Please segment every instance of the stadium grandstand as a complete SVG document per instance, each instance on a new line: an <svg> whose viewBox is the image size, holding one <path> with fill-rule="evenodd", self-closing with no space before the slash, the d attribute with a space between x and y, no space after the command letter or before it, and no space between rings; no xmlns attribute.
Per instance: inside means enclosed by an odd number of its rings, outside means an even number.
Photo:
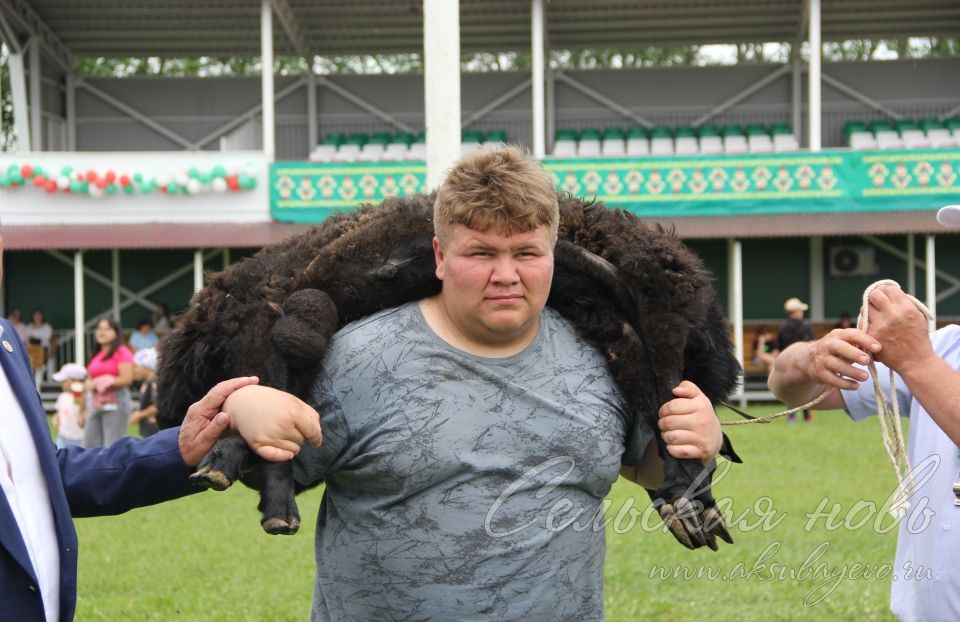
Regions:
<svg viewBox="0 0 960 622"><path fill-rule="evenodd" d="M559 189L621 207L676 231L711 267L742 358L758 326L783 321L782 301L795 295L809 302L812 322L822 331L843 311L855 312L864 287L881 276L897 279L945 322L960 317L960 245L935 223L936 208L960 199L960 57L823 63L823 42L870 38L954 36L960 31L960 3L940 0L733 0L668 2L555 0L225 0L216 2L87 0L0 0L0 31L6 48L17 151L0 152L0 219L8 268L2 291L2 308L44 309L59 338L48 367L89 355L91 326L103 315L117 315L128 330L162 304L182 309L204 276L341 210L392 196L430 191L460 153L508 142L526 146L554 173ZM787 42L797 52L783 62L625 69L558 69L546 62L551 50L748 43ZM82 58L262 57L261 77L93 77L74 70ZM368 75L273 74L275 57L312 59L317 56L422 53L424 72ZM462 52L529 52L532 70L460 74Z"/></svg>

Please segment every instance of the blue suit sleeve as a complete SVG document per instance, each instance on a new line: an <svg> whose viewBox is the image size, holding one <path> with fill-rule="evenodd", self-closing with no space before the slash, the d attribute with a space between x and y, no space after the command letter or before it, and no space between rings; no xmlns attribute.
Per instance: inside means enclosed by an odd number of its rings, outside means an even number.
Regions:
<svg viewBox="0 0 960 622"><path fill-rule="evenodd" d="M183 462L177 442L179 428L172 428L145 439L124 438L107 447L85 449L77 447L67 447L56 452L64 488L73 517L83 517L120 514L133 508L150 505L192 494L201 491L187 480L192 470Z"/></svg>

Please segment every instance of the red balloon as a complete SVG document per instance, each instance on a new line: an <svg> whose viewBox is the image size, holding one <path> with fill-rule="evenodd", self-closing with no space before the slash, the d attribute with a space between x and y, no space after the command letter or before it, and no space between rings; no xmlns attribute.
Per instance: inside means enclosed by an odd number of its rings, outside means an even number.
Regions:
<svg viewBox="0 0 960 622"><path fill-rule="evenodd" d="M131 185L132 181L129 175L123 174L119 176L119 181L120 185L125 187Z"/></svg>
<svg viewBox="0 0 960 622"><path fill-rule="evenodd" d="M232 175L225 178L227 183L228 187L231 191L239 191L239 185L238 176Z"/></svg>
<svg viewBox="0 0 960 622"><path fill-rule="evenodd" d="M47 193L51 194L56 192L58 188L57 181L50 179L44 184L44 188Z"/></svg>
<svg viewBox="0 0 960 622"><path fill-rule="evenodd" d="M105 174L104 178L108 184L113 183L116 179L116 175L114 171L110 170L108 170Z"/></svg>
<svg viewBox="0 0 960 622"><path fill-rule="evenodd" d="M28 164L22 165L20 170L23 177L26 178L33 176L33 170L32 166Z"/></svg>
<svg viewBox="0 0 960 622"><path fill-rule="evenodd" d="M34 177L33 178L33 184L37 187L42 187L46 184L46 180L44 176L42 175L38 175Z"/></svg>
<svg viewBox="0 0 960 622"><path fill-rule="evenodd" d="M96 187L100 189L104 189L107 185L107 181L103 178L100 178L93 182Z"/></svg>
<svg viewBox="0 0 960 622"><path fill-rule="evenodd" d="M94 182L97 178L97 175L95 171L91 170L89 170L88 172L87 170L85 177L86 181L90 182Z"/></svg>

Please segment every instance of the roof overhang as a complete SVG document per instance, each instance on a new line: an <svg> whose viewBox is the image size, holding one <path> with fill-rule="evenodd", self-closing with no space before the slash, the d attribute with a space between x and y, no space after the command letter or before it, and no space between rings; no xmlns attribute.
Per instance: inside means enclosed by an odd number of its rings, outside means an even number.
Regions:
<svg viewBox="0 0 960 622"><path fill-rule="evenodd" d="M191 249L226 248L257 248L277 243L295 234L308 230L310 225L270 222L260 223L166 223L79 225L13 225L0 228L4 249L10 251L27 250L64 249L94 250L101 249Z"/></svg>
<svg viewBox="0 0 960 622"><path fill-rule="evenodd" d="M62 41L64 48L76 57L118 57L260 56L260 0L220 0L212 3L180 0L125 1L119 0L3 0L0 9L12 24L23 35L43 24L49 40ZM613 48L636 49L650 46L781 41L793 41L804 38L804 0L679 0L670 2L646 0L551 0L545 3L546 29L551 49ZM277 54L309 55L420 53L423 48L422 0L272 0L279 19L274 19L274 41ZM822 3L821 31L824 40L944 35L955 36L960 30L960 4L954 0L832 0ZM460 0L461 48L465 51L499 51L530 49L531 0ZM293 23L295 36L288 33Z"/></svg>
<svg viewBox="0 0 960 622"><path fill-rule="evenodd" d="M278 243L293 235L307 231L313 225L271 222L267 223L169 223L82 225L31 225L5 226L0 229L4 249L11 251L55 249L61 250L74 249L90 250L111 249L177 249L256 248ZM912 212L797 214L761 216L689 217L653 219L643 219L648 225L659 224L667 229L673 229L681 239L709 239L873 235L940 234L949 232L936 222L936 212Z"/></svg>

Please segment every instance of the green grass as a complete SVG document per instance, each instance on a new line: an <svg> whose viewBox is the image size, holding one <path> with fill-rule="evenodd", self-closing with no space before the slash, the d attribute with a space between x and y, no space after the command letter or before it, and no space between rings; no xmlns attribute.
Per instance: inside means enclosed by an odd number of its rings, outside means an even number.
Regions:
<svg viewBox="0 0 960 622"><path fill-rule="evenodd" d="M606 610L609 621L707 616L717 620L894 620L888 609L891 576L827 579L821 573L853 572L855 564L892 569L896 533L877 534L872 525L894 485L894 477L883 450L876 420L853 424L841 412L818 413L815 424L787 426L782 419L770 424L726 428L746 464L734 466L716 488L717 497L729 499L731 515L739 518L732 529L735 545L721 544L721 551L687 551L661 530L622 522L618 530L608 526L606 569ZM159 506L132 511L124 516L76 520L80 541L78 620L308 620L313 586L313 531L321 494L319 488L297 497L304 520L300 533L293 537L269 537L260 530L255 493L239 485L224 493L204 493ZM839 504L841 522L861 499L878 507L863 527L827 530L823 518L807 529L808 517L826 497L829 507ZM632 496L640 513L649 505L645 492L622 480L612 489L610 515L616 516ZM691 573L689 579L650 577L656 567ZM821 575L799 579L792 577L825 545L808 572L820 569ZM804 606L810 595L823 595L825 584L837 586L816 605ZM781 522L768 530L759 525L765 512ZM772 413L772 407L750 409L755 414ZM849 519L868 516L868 509Z"/></svg>

